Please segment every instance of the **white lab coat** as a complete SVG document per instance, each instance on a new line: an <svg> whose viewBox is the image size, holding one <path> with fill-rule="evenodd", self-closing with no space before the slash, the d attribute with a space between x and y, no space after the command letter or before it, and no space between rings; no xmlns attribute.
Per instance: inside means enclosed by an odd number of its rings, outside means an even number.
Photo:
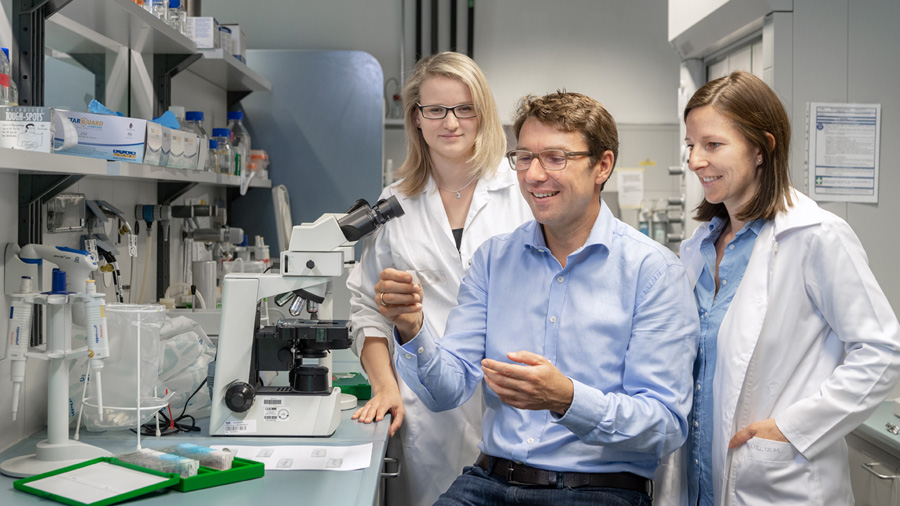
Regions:
<svg viewBox="0 0 900 506"><path fill-rule="evenodd" d="M393 353L392 325L379 314L374 299L374 286L382 269L416 270L424 291L424 316L431 328L442 336L450 309L456 306L459 285L470 264L473 253L487 239L494 235L510 232L533 217L518 187L516 176L504 161L496 175L477 183L465 223L460 249L457 250L439 192L431 179L422 194L407 198L397 191L395 184L383 190L381 198L396 195L405 212L404 216L386 223L379 231L366 239L360 262L348 278L348 287L351 291L351 315L354 337L354 349L359 355L366 336L387 337ZM389 481L389 492L409 490L409 504L432 505L466 466L472 465L478 454L477 444L481 441L482 402L480 389L465 405L450 411L434 413L427 409L405 383L397 378L405 408L405 417L399 434L403 448L400 478ZM393 494L389 504L407 504L406 499Z"/></svg>
<svg viewBox="0 0 900 506"><path fill-rule="evenodd" d="M757 239L743 279L720 327L714 387L713 478L717 505L853 505L845 435L863 422L891 391L900 370L900 325L868 266L865 251L846 222L819 207L806 196L793 191L794 206L765 223ZM727 450L731 436L748 425L772 417L790 443L753 438L737 449ZM692 238L682 244L681 257L691 282L695 284L704 266L699 246L710 230L701 225ZM668 470L677 473L679 464Z"/></svg>

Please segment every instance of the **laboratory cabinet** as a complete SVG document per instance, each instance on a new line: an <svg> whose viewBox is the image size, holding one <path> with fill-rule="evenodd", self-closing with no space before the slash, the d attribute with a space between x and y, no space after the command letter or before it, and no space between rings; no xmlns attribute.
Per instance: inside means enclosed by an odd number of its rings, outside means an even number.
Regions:
<svg viewBox="0 0 900 506"><path fill-rule="evenodd" d="M849 461L851 485L857 506L900 506L900 451L900 435L894 434L887 429L886 424L900 425L900 418L893 416L893 400L882 404L868 420L853 432L846 436L849 452Z"/></svg>

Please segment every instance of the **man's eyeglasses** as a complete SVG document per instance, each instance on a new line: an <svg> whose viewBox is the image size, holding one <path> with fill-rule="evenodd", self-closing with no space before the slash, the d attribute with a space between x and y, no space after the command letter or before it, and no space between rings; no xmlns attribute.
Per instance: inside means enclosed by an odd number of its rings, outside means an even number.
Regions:
<svg viewBox="0 0 900 506"><path fill-rule="evenodd" d="M512 150L505 154L512 169L516 171L524 171L529 169L535 157L537 157L541 165L545 170L552 171L559 171L566 168L568 158L579 156L591 156L592 153L588 151L571 152L557 149L548 149L536 153L525 150Z"/></svg>
<svg viewBox="0 0 900 506"><path fill-rule="evenodd" d="M448 113L448 111L452 111L456 118L460 119L464 119L476 117L477 113L474 104L462 104L451 107L440 105L423 105L416 103L423 117L427 119L444 119Z"/></svg>

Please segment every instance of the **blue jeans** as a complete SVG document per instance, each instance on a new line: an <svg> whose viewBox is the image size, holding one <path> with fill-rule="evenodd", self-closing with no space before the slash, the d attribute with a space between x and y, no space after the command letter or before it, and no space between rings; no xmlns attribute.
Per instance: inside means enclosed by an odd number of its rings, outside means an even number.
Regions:
<svg viewBox="0 0 900 506"><path fill-rule="evenodd" d="M463 469L463 473L455 480L447 491L442 494L434 506L544 506L553 504L571 506L652 506L651 498L646 494L640 492L615 488L593 487L566 488L561 485L557 488L547 488L531 486L517 486L507 484L505 480L477 466L470 466Z"/></svg>

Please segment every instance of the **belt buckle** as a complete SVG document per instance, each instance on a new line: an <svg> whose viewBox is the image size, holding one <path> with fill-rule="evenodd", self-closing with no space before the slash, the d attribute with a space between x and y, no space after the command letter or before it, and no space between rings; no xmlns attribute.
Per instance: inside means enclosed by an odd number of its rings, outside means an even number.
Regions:
<svg viewBox="0 0 900 506"><path fill-rule="evenodd" d="M527 485L527 483L517 481L513 479L513 475L516 463L510 459L507 463L506 476L506 480L508 485L518 486Z"/></svg>

